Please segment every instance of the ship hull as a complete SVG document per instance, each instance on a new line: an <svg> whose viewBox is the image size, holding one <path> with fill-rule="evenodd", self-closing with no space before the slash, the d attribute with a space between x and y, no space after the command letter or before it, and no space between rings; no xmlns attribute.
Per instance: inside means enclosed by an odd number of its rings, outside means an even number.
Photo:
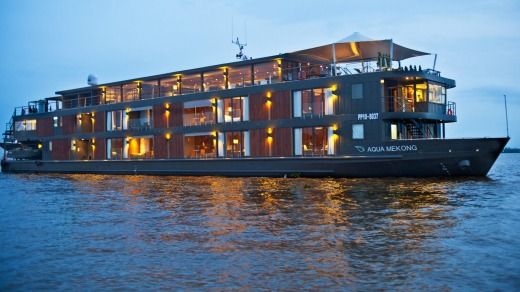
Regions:
<svg viewBox="0 0 520 292"><path fill-rule="evenodd" d="M14 173L79 173L137 175L176 175L199 176L228 176L243 177L254 176L277 177L341 177L345 178L364 177L437 177L460 176L486 176L510 138L486 138L480 139L410 140L389 142L382 145L372 146L368 144L351 146L356 150L352 155L313 157L274 157L266 158L168 159L119 160L44 161L40 160L30 161L2 161L2 171Z"/></svg>

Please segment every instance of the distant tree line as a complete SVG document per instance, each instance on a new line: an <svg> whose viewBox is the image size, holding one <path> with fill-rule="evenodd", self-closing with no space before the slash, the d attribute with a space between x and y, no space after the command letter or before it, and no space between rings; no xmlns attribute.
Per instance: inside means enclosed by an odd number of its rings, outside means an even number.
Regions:
<svg viewBox="0 0 520 292"><path fill-rule="evenodd" d="M520 153L520 148L512 148L506 147L505 149L504 147L503 153Z"/></svg>

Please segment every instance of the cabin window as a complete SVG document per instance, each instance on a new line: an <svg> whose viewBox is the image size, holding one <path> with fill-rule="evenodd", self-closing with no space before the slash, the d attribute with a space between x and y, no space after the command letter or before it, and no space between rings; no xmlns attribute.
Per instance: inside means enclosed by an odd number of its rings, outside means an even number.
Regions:
<svg viewBox="0 0 520 292"><path fill-rule="evenodd" d="M125 143L123 138L117 138L113 139L107 139L107 144L106 146L107 152L106 151L107 159L118 160L123 159L123 155L124 145Z"/></svg>
<svg viewBox="0 0 520 292"><path fill-rule="evenodd" d="M173 96L179 94L178 87L177 78L175 77L175 78L160 79L160 96Z"/></svg>
<svg viewBox="0 0 520 292"><path fill-rule="evenodd" d="M204 91L212 91L226 89L225 79L224 74L222 70L218 70L220 71L205 72L203 75L204 81Z"/></svg>
<svg viewBox="0 0 520 292"><path fill-rule="evenodd" d="M217 143L218 147L218 156L223 157L238 158L246 156L250 156L250 135L249 131L235 131L233 132L226 132L218 134L218 139Z"/></svg>
<svg viewBox="0 0 520 292"><path fill-rule="evenodd" d="M363 97L363 84L353 84L352 87L352 99L362 99Z"/></svg>
<svg viewBox="0 0 520 292"><path fill-rule="evenodd" d="M153 119L152 118L152 108L135 108L130 110L126 113L128 128L131 130L140 130L151 129L153 125L152 124Z"/></svg>
<svg viewBox="0 0 520 292"><path fill-rule="evenodd" d="M352 139L364 139L364 124L353 124L352 127Z"/></svg>
<svg viewBox="0 0 520 292"><path fill-rule="evenodd" d="M439 85L430 83L429 85L428 83L429 91L429 101L433 103L445 104L446 102L446 90L444 86Z"/></svg>
<svg viewBox="0 0 520 292"><path fill-rule="evenodd" d="M269 84L273 82L277 82L278 80L278 65L276 61L272 62L265 63L257 64L253 65L254 71L254 85L258 85Z"/></svg>
<svg viewBox="0 0 520 292"><path fill-rule="evenodd" d="M416 102L426 102L427 100L427 84L425 83L419 83L415 85Z"/></svg>
<svg viewBox="0 0 520 292"><path fill-rule="evenodd" d="M184 138L184 158L212 158L216 157L216 145L217 141L216 138L212 132L206 132L204 133L198 133L186 134Z"/></svg>
<svg viewBox="0 0 520 292"><path fill-rule="evenodd" d="M190 75L182 76L181 89L181 94L185 94L201 92L201 84L202 80L200 74L192 74Z"/></svg>
<svg viewBox="0 0 520 292"><path fill-rule="evenodd" d="M106 131L117 131L126 130L126 111L118 110L114 111L107 111L106 124Z"/></svg>
<svg viewBox="0 0 520 292"><path fill-rule="evenodd" d="M201 100L186 102L184 104L183 116L183 120L184 126L193 126L213 124L214 122L214 118L213 99L207 99L205 100Z"/></svg>
<svg viewBox="0 0 520 292"><path fill-rule="evenodd" d="M294 155L313 156L333 155L335 152L333 140L333 127L310 127L306 128L294 128Z"/></svg>
<svg viewBox="0 0 520 292"><path fill-rule="evenodd" d="M159 82L158 80L154 80L152 81L148 81L140 83L140 88L137 90L140 90L140 98L143 99L149 99L156 98L160 96L159 89Z"/></svg>
<svg viewBox="0 0 520 292"><path fill-rule="evenodd" d="M299 117L308 118L321 117L324 115L334 115L334 101L332 91L330 88L319 88L317 89L311 89L293 92L293 117Z"/></svg>
<svg viewBox="0 0 520 292"><path fill-rule="evenodd" d="M251 66L245 66L241 67L231 68L228 71L228 78L229 88L236 88L240 87L249 86L251 85Z"/></svg>
<svg viewBox="0 0 520 292"><path fill-rule="evenodd" d="M140 99L138 87L138 83L131 83L129 84L124 84L122 87L123 101L131 101L138 100Z"/></svg>
<svg viewBox="0 0 520 292"><path fill-rule="evenodd" d="M391 139L394 140L398 139L398 125L396 124L392 124L390 125Z"/></svg>
<svg viewBox="0 0 520 292"><path fill-rule="evenodd" d="M131 137L126 139L127 143L127 157L131 159L150 159L154 158L154 150L153 137L149 136L144 136L142 137Z"/></svg>
<svg viewBox="0 0 520 292"><path fill-rule="evenodd" d="M121 86L119 85L115 86L111 86L106 88L105 93L105 103L108 104L121 102Z"/></svg>
<svg viewBox="0 0 520 292"><path fill-rule="evenodd" d="M31 131L36 130L36 120L23 120L25 121L21 121L15 122L15 131Z"/></svg>
<svg viewBox="0 0 520 292"><path fill-rule="evenodd" d="M217 108L218 122L221 123L240 122L249 120L249 100L247 96L242 97L235 97L231 98L221 99L217 101Z"/></svg>

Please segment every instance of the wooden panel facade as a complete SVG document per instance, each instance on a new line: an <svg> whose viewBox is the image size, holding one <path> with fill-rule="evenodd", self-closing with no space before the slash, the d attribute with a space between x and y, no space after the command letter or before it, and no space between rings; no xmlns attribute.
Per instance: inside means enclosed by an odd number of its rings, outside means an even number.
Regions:
<svg viewBox="0 0 520 292"><path fill-rule="evenodd" d="M71 140L67 138L65 139L56 139L52 140L52 159L55 160L69 160L70 158L71 146Z"/></svg>
<svg viewBox="0 0 520 292"><path fill-rule="evenodd" d="M167 118L167 114L166 110L165 105L156 105L158 106L153 106L152 112L153 118L153 124L154 128L163 128L167 127L166 118Z"/></svg>
<svg viewBox="0 0 520 292"><path fill-rule="evenodd" d="M73 116L63 116L62 120L63 124L63 128L62 133L65 135L71 135L76 133L77 124L77 120L76 115L71 115Z"/></svg>
<svg viewBox="0 0 520 292"><path fill-rule="evenodd" d="M183 126L183 103L174 103L170 105L171 110L170 117L170 127L178 127Z"/></svg>
<svg viewBox="0 0 520 292"><path fill-rule="evenodd" d="M97 138L99 139L95 139L95 146L93 155L93 159L97 160L101 160L106 159L106 139L102 138Z"/></svg>
<svg viewBox="0 0 520 292"><path fill-rule="evenodd" d="M272 148L271 150L272 156L276 156L285 157L293 155L293 133L292 128L274 128L272 135Z"/></svg>
<svg viewBox="0 0 520 292"><path fill-rule="evenodd" d="M53 118L41 118L43 119L38 119L36 122L36 133L38 137L42 137L51 136L54 134L53 127Z"/></svg>
<svg viewBox="0 0 520 292"><path fill-rule="evenodd" d="M250 121L257 121L268 120L268 108L266 94L264 93L262 94L253 94L249 95L249 115Z"/></svg>
<svg viewBox="0 0 520 292"><path fill-rule="evenodd" d="M292 104L291 91L280 91L276 92L273 92L271 96L271 120L283 119L287 119L291 118L292 114Z"/></svg>
<svg viewBox="0 0 520 292"><path fill-rule="evenodd" d="M170 140L169 143L164 135L154 135L154 158L160 159L164 159L168 158L168 146L169 148L169 158L183 158L183 148L184 142L183 134L174 134L170 136Z"/></svg>
<svg viewBox="0 0 520 292"><path fill-rule="evenodd" d="M94 132L99 133L105 132L106 130L106 114L103 110L103 112L96 112L94 116Z"/></svg>
<svg viewBox="0 0 520 292"><path fill-rule="evenodd" d="M288 156L292 156L293 150L293 141L292 128L274 128L271 135L272 137L271 142L269 142L268 134L266 129L254 130L250 130L250 155L253 157L266 157L270 156L277 157Z"/></svg>

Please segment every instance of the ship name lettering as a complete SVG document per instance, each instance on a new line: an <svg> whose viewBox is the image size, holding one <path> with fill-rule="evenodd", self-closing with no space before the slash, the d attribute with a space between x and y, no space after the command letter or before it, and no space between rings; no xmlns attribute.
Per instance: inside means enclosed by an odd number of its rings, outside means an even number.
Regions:
<svg viewBox="0 0 520 292"><path fill-rule="evenodd" d="M362 113L358 114L358 120L374 120L378 119L378 113Z"/></svg>
<svg viewBox="0 0 520 292"><path fill-rule="evenodd" d="M392 146L371 146L367 148L367 152L398 152L413 151L417 151L418 149L417 145L394 145Z"/></svg>

